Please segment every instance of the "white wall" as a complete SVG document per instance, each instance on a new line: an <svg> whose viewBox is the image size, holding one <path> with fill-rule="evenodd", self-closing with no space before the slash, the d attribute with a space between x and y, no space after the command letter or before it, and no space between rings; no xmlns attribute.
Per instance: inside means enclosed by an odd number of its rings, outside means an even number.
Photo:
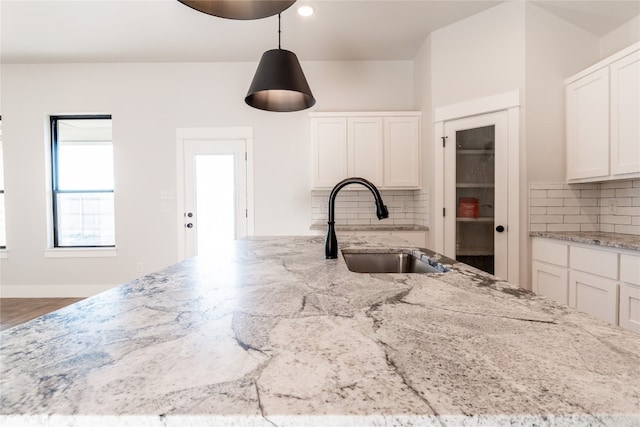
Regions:
<svg viewBox="0 0 640 427"><path fill-rule="evenodd" d="M545 181L565 181L565 103L564 80L599 60L599 38L561 19L530 3L526 4L526 101L527 177L529 181L536 182Z"/></svg>
<svg viewBox="0 0 640 427"><path fill-rule="evenodd" d="M430 117L433 109L475 99L516 90L523 92L525 59L524 48L524 5L518 2L511 2L502 4L432 33L423 46L416 60L416 69L427 70L422 72L429 88L418 92L422 98L423 115ZM435 147L433 126L431 122L425 135L428 139L425 143L426 161L429 166L425 170L425 180L430 186L434 185L435 178L434 169ZM430 219L442 214L435 211L436 202L430 200ZM429 232L430 246L434 247L436 232ZM432 198L436 191L431 191Z"/></svg>
<svg viewBox="0 0 640 427"><path fill-rule="evenodd" d="M431 34L432 44L432 104L434 108L510 91L524 88L524 28L523 24L524 4L520 2L508 2L492 8L446 27Z"/></svg>
<svg viewBox="0 0 640 427"><path fill-rule="evenodd" d="M631 45L636 42L640 41L640 15L638 15L605 36L601 39L600 48L600 59L603 59Z"/></svg>
<svg viewBox="0 0 640 427"><path fill-rule="evenodd" d="M135 266L141 261L147 273L177 262L176 205L167 213L161 212L160 194L165 190L176 191L176 128L251 126L254 130L255 231L259 235L297 235L309 233L310 217L308 111L289 113L269 113L245 106L244 96L258 63L184 63L180 64L88 64L2 65L2 112L5 154L5 175L8 259L0 260L0 291L6 296L86 295L100 288L116 285L139 276ZM112 258L44 258L47 247L48 189L47 157L48 147L47 126L49 114L110 113L113 117L117 256ZM388 62L312 62L301 64L318 102L314 110L413 110L413 61Z"/></svg>
<svg viewBox="0 0 640 427"><path fill-rule="evenodd" d="M527 2L507 2L432 33L416 58L416 79L431 77L430 89L416 90L421 99L416 103L426 110L515 90L520 91L520 150L521 154L520 217L520 285L528 286L528 241L526 191L529 181L543 178L564 177L564 92L563 79L598 60L600 39L560 19ZM433 130L425 144L428 163L434 156ZM426 168L427 182L433 184L433 168ZM430 211L431 218L439 213ZM437 233L429 232L432 239ZM430 203L432 211L436 203Z"/></svg>

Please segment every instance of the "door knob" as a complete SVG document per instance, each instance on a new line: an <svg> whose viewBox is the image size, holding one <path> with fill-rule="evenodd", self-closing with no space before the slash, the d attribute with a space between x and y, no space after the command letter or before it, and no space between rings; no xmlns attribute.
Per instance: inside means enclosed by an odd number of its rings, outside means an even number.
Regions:
<svg viewBox="0 0 640 427"><path fill-rule="evenodd" d="M496 227L496 231L501 233L502 232L506 229L501 225L499 225Z"/></svg>
<svg viewBox="0 0 640 427"><path fill-rule="evenodd" d="M191 223L187 223L185 226L188 228L193 228L193 224Z"/></svg>
<svg viewBox="0 0 640 427"><path fill-rule="evenodd" d="M185 215L190 218L193 217L193 213L189 212Z"/></svg>

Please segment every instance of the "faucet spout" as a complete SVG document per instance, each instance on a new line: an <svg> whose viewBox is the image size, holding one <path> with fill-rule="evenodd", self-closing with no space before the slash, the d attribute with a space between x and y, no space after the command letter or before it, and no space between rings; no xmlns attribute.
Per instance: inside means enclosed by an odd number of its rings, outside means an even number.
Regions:
<svg viewBox="0 0 640 427"><path fill-rule="evenodd" d="M351 177L338 182L332 190L329 197L328 212L328 229L325 244L325 259L336 259L338 252L338 245L335 230L335 200L339 191L348 184L359 184L364 186L370 190L374 196L376 208L376 217L380 220L388 217L388 210L384 203L378 190L374 184L363 178L355 177Z"/></svg>

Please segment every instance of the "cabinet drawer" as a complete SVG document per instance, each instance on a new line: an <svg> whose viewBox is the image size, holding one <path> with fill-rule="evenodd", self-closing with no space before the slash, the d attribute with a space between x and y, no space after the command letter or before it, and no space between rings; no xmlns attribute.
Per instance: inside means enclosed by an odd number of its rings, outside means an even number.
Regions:
<svg viewBox="0 0 640 427"><path fill-rule="evenodd" d="M571 271L569 283L569 305L578 310L592 315L603 320L613 324L618 324L618 284L614 281L593 275L575 271Z"/></svg>
<svg viewBox="0 0 640 427"><path fill-rule="evenodd" d="M594 274L612 279L618 279L618 253L575 246L571 246L570 253L570 261L569 265L572 270L577 270Z"/></svg>
<svg viewBox="0 0 640 427"><path fill-rule="evenodd" d="M560 243L553 242L545 239L535 238L532 243L532 255L533 259L564 267L568 267L568 245Z"/></svg>
<svg viewBox="0 0 640 427"><path fill-rule="evenodd" d="M565 268L546 264L536 261L532 261L532 283L533 291L537 294L542 295L563 304L568 304L568 270Z"/></svg>
<svg viewBox="0 0 640 427"><path fill-rule="evenodd" d="M640 285L640 255L637 256L629 254L620 254L620 280L627 283L638 285Z"/></svg>
<svg viewBox="0 0 640 427"><path fill-rule="evenodd" d="M635 286L627 284L620 284L620 299L619 322L620 327L631 331L640 334L640 286Z"/></svg>

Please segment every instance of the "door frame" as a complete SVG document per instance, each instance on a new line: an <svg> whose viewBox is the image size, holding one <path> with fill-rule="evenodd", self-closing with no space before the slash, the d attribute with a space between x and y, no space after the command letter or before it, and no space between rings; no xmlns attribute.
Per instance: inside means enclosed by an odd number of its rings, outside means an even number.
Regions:
<svg viewBox="0 0 640 427"><path fill-rule="evenodd" d="M519 90L513 91L442 107L434 108L434 142L435 146L434 161L434 241L436 252L444 253L445 243L445 221L442 213L445 206L445 194L444 187L445 183L444 156L445 150L442 143L442 139L445 135L445 122L503 111L507 111L507 131L508 183L507 187L508 197L507 209L508 229L507 235L509 252L507 275L504 279L515 284L520 283L520 232L521 214L520 187L521 183L520 134L519 124L520 108L520 101Z"/></svg>
<svg viewBox="0 0 640 427"><path fill-rule="evenodd" d="M244 142L246 150L246 187L247 229L247 236L254 236L254 188L253 165L253 128L249 127L202 127L200 128L176 128L176 159L177 185L176 190L177 208L176 215L177 249L178 261L184 260L186 252L184 234L186 206L185 197L184 157L186 141L227 141L232 140Z"/></svg>

